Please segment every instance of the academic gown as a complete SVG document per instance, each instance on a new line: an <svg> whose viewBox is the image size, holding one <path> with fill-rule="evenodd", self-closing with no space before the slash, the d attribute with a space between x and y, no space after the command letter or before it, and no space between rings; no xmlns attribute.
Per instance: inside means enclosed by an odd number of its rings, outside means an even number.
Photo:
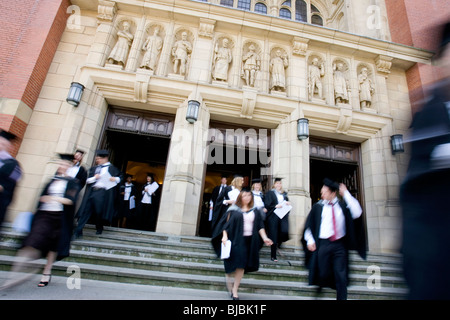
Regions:
<svg viewBox="0 0 450 320"><path fill-rule="evenodd" d="M279 219L279 218L274 212L278 203L278 199L276 195L274 190L269 190L266 194L264 198L264 203L267 210L266 217L266 227L268 236L274 243L274 244L278 245L285 241L289 240L289 221L288 219L289 213L284 216L283 219ZM285 201L289 201L287 193L283 193L283 197Z"/></svg>
<svg viewBox="0 0 450 320"><path fill-rule="evenodd" d="M21 178L22 174L21 168L17 160L7 155L4 159L0 160L0 185L4 188L3 192L0 192L0 225L2 224L5 216L7 208L12 200L17 181Z"/></svg>
<svg viewBox="0 0 450 320"><path fill-rule="evenodd" d="M305 265L309 270L309 285L318 285L322 287L329 287L335 289L334 275L331 273L332 278L326 279L319 279L318 260L318 255L320 243L319 237L322 215L323 204L318 202L319 203L314 204L307 218L302 235L301 242L303 246L305 254ZM345 201L340 201L339 204L344 214L345 219L346 235L342 238L346 250L357 250L361 258L366 259L366 245L365 234L363 225L362 216L356 219L353 219L350 211L347 207ZM305 232L309 227L316 243L316 249L313 253L307 249L307 244L304 235Z"/></svg>
<svg viewBox="0 0 450 320"><path fill-rule="evenodd" d="M104 209L102 215L102 219L111 223L112 219L117 215L119 183L116 186L106 191L104 201ZM84 196L81 205L77 214L80 218L84 215L89 213L90 208L90 204L89 200L95 183L87 184ZM108 171L112 177L118 177L122 178L120 170L111 164L108 167ZM93 167L88 170L88 178L95 176L97 166Z"/></svg>
<svg viewBox="0 0 450 320"><path fill-rule="evenodd" d="M400 199L402 207L403 237L402 242L403 266L405 278L410 290L409 299L450 299L450 275L448 271L450 267L450 244L449 229L450 223L449 204L446 198L450 191L450 166L435 167L431 155L437 146L450 143L450 119L448 111L450 96L450 80L446 79L436 84L425 106L415 114L411 126L411 157L407 173L400 189Z"/></svg>
<svg viewBox="0 0 450 320"><path fill-rule="evenodd" d="M211 224L212 235L213 239L217 234L217 233L221 233L223 230L224 221L221 221L224 214L228 209L229 207L228 205L224 205L223 202L225 200L230 200L228 194L232 189L232 187L231 186L227 186L221 190L223 191L218 195L213 207L213 212Z"/></svg>
<svg viewBox="0 0 450 320"><path fill-rule="evenodd" d="M245 269L245 273L257 271L259 268L259 252L263 244L263 242L259 234L259 230L264 228L264 224L262 218L260 210L256 208L254 210L255 217L253 227L252 235L250 241L250 245L248 250L243 233L243 215L245 214L237 205L232 205L228 210L225 215L227 219L223 230L227 231L228 238L231 242L231 248L230 257L224 260L225 272L230 273L234 272L237 268L241 268ZM221 242L222 236L215 238Z"/></svg>

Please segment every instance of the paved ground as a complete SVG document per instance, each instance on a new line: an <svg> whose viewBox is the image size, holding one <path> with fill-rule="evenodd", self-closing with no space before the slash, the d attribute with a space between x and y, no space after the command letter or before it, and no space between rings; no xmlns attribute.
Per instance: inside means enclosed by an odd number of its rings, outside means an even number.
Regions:
<svg viewBox="0 0 450 320"><path fill-rule="evenodd" d="M231 300L226 291L215 291L144 285L118 283L85 279L80 279L80 288L69 289L67 285L68 277L57 276L53 276L49 285L43 288L36 287L40 280L41 275L35 273L30 279L19 285L8 289L0 290L0 300ZM301 297L289 297L273 295L262 295L258 294L240 293L240 300L292 300L305 299ZM4 283L8 275L8 272L0 271L0 283Z"/></svg>

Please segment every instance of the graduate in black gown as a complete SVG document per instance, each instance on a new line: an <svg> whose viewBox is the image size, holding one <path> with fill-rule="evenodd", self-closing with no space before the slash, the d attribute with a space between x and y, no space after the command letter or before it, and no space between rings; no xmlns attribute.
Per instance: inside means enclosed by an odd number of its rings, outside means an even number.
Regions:
<svg viewBox="0 0 450 320"><path fill-rule="evenodd" d="M220 257L220 240L222 235L223 227L226 222L225 214L229 207L234 204L242 188L244 180L242 175L236 174L230 185L225 187L222 192L218 196L216 202L214 206L212 224L212 244L216 252Z"/></svg>
<svg viewBox="0 0 450 320"><path fill-rule="evenodd" d="M0 227L3 222L7 211L7 209L13 198L14 191L17 183L22 177L22 171L20 166L18 162L15 158L10 155L11 143L16 137L15 135L10 133L6 131L1 130L0 133Z"/></svg>
<svg viewBox="0 0 450 320"><path fill-rule="evenodd" d="M424 106L414 115L411 126L411 157L407 173L400 189L400 199L402 207L403 239L402 247L404 276L409 288L408 299L430 299L437 300L450 299L450 214L449 205L446 197L450 192L450 118L449 114L450 106L450 22L443 27L440 47L438 51L436 62L441 68L436 70L442 72L443 78L428 89L429 93Z"/></svg>
<svg viewBox="0 0 450 320"><path fill-rule="evenodd" d="M289 200L287 193L283 190L282 185L281 178L275 178L274 181L273 188L266 193L264 201L265 207L267 209L266 218L266 227L269 237L273 240L273 244L271 247L271 260L277 262L277 248L281 246L281 244L289 239L289 212L281 219L274 213L275 209L280 208L283 201L286 201L286 204L290 205Z"/></svg>
<svg viewBox="0 0 450 320"><path fill-rule="evenodd" d="M67 230L63 228L63 221L67 212L73 212L72 208L75 204L79 193L79 184L77 180L66 175L67 170L71 164L73 158L73 154L59 154L61 160L56 174L45 186L39 199L38 209L34 216L29 234L25 238L23 242L23 246L17 253L17 259L12 268L12 278L7 280L5 287L9 287L17 284L26 279L31 273L34 268L31 271L28 266L29 261L45 257L47 258L47 262L44 268L42 277L38 287L45 287L50 283L52 266L58 256L58 252L61 236ZM30 274L22 273L27 270ZM71 235L66 235L69 240Z"/></svg>
<svg viewBox="0 0 450 320"><path fill-rule="evenodd" d="M302 243L305 253L305 265L309 270L309 284L336 289L338 300L347 300L348 270L348 250L357 250L362 258L366 259L366 247L364 229L361 220L362 209L358 201L352 197L345 185L337 183L329 179L325 179L321 192L322 201L314 204L307 218L304 229ZM338 194L342 196L342 201L337 198Z"/></svg>
<svg viewBox="0 0 450 320"><path fill-rule="evenodd" d="M119 194L120 200L120 204L118 218L118 227L127 228L127 220L131 218L135 209L135 200L137 193L136 189L132 181L132 175L127 174L125 177L126 180L125 183L120 186L120 190ZM133 202L134 204L133 208L131 205Z"/></svg>
<svg viewBox="0 0 450 320"><path fill-rule="evenodd" d="M230 257L224 260L224 265L227 279L226 283L233 300L238 299L238 289L244 273L253 272L259 270L259 252L263 244L272 245L272 240L268 238L264 228L264 224L260 210L254 207L254 202L253 193L249 190L245 189L239 193L235 203L226 212L227 219L222 232L222 243L225 244L229 239L231 242L231 248Z"/></svg>
<svg viewBox="0 0 450 320"><path fill-rule="evenodd" d="M98 150L95 159L97 165L91 168L88 173L88 177L86 181L87 187L78 214L79 218L77 226L74 233L74 237L78 238L82 236L82 230L93 213L96 225L96 234L101 234L105 223L111 223L112 219L117 215L118 205L118 192L121 179L121 171L109 162L109 152L106 150ZM108 181L104 181L102 177L109 175L111 176ZM112 186L108 189L109 182Z"/></svg>

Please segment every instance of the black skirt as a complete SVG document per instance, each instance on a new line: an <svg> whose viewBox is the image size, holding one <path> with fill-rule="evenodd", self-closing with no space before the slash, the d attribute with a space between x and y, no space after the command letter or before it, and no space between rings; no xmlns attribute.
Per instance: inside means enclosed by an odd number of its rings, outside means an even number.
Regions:
<svg viewBox="0 0 450 320"><path fill-rule="evenodd" d="M235 271L237 269L247 269L249 258L251 244L252 236L244 236L244 246L239 250L239 254L236 254L236 249L233 255L233 248L231 249L229 258L224 260L225 273L231 273Z"/></svg>
<svg viewBox="0 0 450 320"><path fill-rule="evenodd" d="M29 246L41 251L43 257L50 251L57 252L59 240L61 235L62 219L63 211L44 211L38 210L34 216L30 232L24 240L23 245L24 247Z"/></svg>

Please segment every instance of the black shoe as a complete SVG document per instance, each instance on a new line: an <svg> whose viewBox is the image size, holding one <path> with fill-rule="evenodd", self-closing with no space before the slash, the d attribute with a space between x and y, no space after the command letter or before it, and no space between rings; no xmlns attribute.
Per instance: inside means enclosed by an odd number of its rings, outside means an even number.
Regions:
<svg viewBox="0 0 450 320"><path fill-rule="evenodd" d="M49 276L48 281L40 281L38 285L36 286L41 287L45 287L50 283L51 279L51 274L43 274L43 276L48 276L48 278Z"/></svg>

